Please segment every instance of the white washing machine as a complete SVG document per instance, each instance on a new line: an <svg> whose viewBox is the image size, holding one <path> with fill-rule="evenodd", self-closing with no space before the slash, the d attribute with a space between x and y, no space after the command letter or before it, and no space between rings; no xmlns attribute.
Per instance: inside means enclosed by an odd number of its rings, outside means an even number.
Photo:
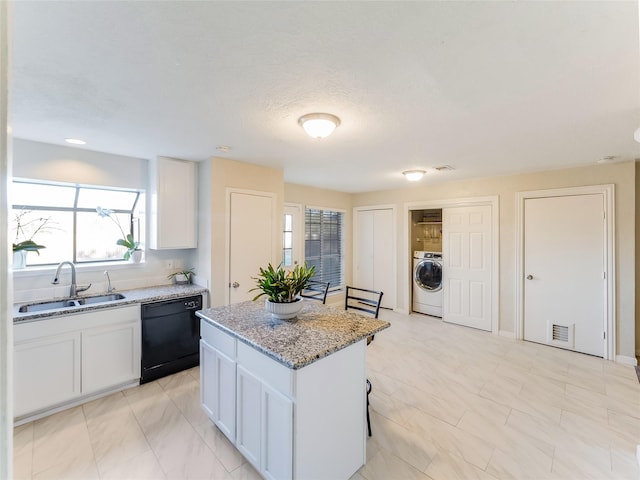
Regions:
<svg viewBox="0 0 640 480"><path fill-rule="evenodd" d="M438 252L434 252L414 251L413 274L413 311L433 316L442 317L443 292L442 291L442 254Z"/></svg>

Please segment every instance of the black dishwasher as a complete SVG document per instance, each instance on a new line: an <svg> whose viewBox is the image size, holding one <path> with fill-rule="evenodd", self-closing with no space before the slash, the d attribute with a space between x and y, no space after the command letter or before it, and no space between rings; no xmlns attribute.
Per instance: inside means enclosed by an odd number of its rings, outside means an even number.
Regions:
<svg viewBox="0 0 640 480"><path fill-rule="evenodd" d="M142 305L142 321L141 384L199 365L200 320L195 311L202 310L202 295L176 299Z"/></svg>

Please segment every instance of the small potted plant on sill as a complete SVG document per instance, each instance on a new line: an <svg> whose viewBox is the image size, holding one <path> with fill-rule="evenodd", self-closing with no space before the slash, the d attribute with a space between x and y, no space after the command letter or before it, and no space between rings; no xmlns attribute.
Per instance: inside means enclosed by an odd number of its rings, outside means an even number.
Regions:
<svg viewBox="0 0 640 480"><path fill-rule="evenodd" d="M35 251L39 256L39 250L47 247L37 243L33 240L35 235L50 228L51 217L43 218L29 218L30 211L22 210L14 217L16 234L15 241L17 243L12 243L13 259L13 269L22 269L26 267L26 256L28 252ZM21 236L27 239L19 241Z"/></svg>
<svg viewBox="0 0 640 480"><path fill-rule="evenodd" d="M136 263L140 263L142 256L142 250L140 247L140 242L134 240L132 233L125 234L123 229L117 217L113 216L114 211L110 209L106 209L99 206L95 208L100 218L109 218L118 226L123 238L117 239L116 244L124 247L127 249L123 256L123 260L130 260Z"/></svg>
<svg viewBox="0 0 640 480"><path fill-rule="evenodd" d="M270 264L265 268L260 267L259 276L253 278L256 282L257 286L249 291L259 290L261 292L253 298L254 301L266 294L265 306L266 310L271 313L273 317L286 320L294 318L298 314L302 307L302 300L300 294L305 288L310 279L315 275L315 266L307 267L306 263L303 265L297 265L291 270L284 269L281 264L276 269Z"/></svg>
<svg viewBox="0 0 640 480"><path fill-rule="evenodd" d="M179 285L190 284L192 279L192 275L195 274L194 269L190 268L185 270L174 272L168 275L167 278L170 280L174 280L175 284Z"/></svg>

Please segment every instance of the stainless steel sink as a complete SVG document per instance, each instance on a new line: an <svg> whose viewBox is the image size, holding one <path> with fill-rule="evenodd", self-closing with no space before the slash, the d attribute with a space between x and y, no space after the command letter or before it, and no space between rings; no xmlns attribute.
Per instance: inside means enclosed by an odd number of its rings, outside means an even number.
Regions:
<svg viewBox="0 0 640 480"><path fill-rule="evenodd" d="M125 299L124 295L118 293L114 294L99 295L87 297L77 297L77 298L28 304L23 305L19 307L19 312L24 313L67 308L79 307L85 305L114 302L115 301Z"/></svg>
<svg viewBox="0 0 640 480"><path fill-rule="evenodd" d="M99 303L111 302L124 299L124 295L117 293L115 294L110 294L79 298L78 300L84 305Z"/></svg>

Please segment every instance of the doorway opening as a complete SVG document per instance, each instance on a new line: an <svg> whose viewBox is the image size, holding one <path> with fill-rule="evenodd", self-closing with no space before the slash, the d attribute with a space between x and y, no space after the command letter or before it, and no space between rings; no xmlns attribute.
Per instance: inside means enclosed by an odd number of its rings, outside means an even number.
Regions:
<svg viewBox="0 0 640 480"><path fill-rule="evenodd" d="M499 240L498 233L498 210L499 200L497 196L426 201L405 203L405 231L404 254L406 273L405 305L408 313L420 310L414 306L414 291L415 253L431 253L441 263L442 288L442 317L443 321L487 330L497 334L499 328L498 315L499 290L498 257ZM482 269L472 260L477 258L480 250L482 261ZM477 230L478 222L482 223L482 230ZM435 251L422 250L425 245ZM481 270L481 277L473 278Z"/></svg>

